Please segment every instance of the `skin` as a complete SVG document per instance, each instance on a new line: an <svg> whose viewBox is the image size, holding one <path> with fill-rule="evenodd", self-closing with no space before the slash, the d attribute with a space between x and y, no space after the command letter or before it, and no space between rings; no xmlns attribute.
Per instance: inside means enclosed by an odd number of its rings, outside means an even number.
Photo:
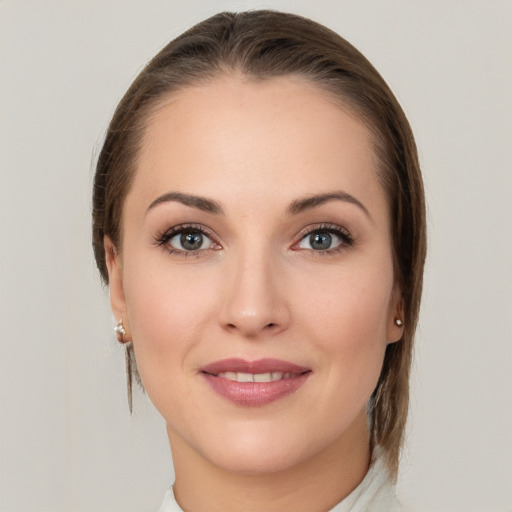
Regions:
<svg viewBox="0 0 512 512"><path fill-rule="evenodd" d="M400 295L394 283L387 197L377 177L378 163L368 130L358 118L313 85L293 76L258 82L237 76L221 76L208 84L183 90L164 103L149 120L132 187L124 203L122 228L123 246L119 252L105 238L112 308L116 319L121 318L134 345L139 371L148 395L166 421L176 474L175 495L183 510L327 510L349 494L365 476L370 460L366 404L378 380L387 344L398 341L403 331L393 321L400 313ZM277 401L259 407L239 406L214 393L198 370L206 364L232 356L252 360L273 357L311 368L310 376L299 390ZM161 245L157 241L162 234L183 223L204 227L209 237L202 249L185 253L178 237ZM172 200L148 208L156 199L171 191L209 198L222 206L223 214L208 212ZM312 249L309 231L339 226L353 237L352 245L335 236L327 251ZM341 190L361 203L335 198L295 213L288 212L293 201Z"/></svg>

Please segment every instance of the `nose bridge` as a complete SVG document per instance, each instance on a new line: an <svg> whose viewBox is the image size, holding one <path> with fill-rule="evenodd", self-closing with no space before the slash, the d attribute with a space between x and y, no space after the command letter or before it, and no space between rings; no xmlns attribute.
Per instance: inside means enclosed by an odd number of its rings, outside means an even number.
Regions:
<svg viewBox="0 0 512 512"><path fill-rule="evenodd" d="M244 243L236 249L228 260L230 277L221 318L224 327L233 330L246 337L255 337L264 332L277 332L286 327L289 315L279 271L280 264L278 255L267 245L261 243Z"/></svg>

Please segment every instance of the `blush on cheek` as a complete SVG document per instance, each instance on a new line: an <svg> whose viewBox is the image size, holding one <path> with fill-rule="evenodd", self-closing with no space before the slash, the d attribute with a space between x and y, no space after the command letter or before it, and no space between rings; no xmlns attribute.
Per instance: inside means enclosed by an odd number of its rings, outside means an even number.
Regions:
<svg viewBox="0 0 512 512"><path fill-rule="evenodd" d="M160 279L156 279L151 275L143 275L139 273L139 277L132 280L126 290L128 312L131 320L130 324L139 371L143 380L148 379L147 374L161 374L164 382L172 372L181 371L187 360L187 355L201 339L202 333L207 332L206 322L211 316L211 309L215 302L208 294L209 287L204 287L204 293L198 293L196 282L192 286L182 278L165 275Z"/></svg>
<svg viewBox="0 0 512 512"><path fill-rule="evenodd" d="M351 293L344 295L338 292L338 301L331 300L323 301L319 299L310 301L309 306L305 310L304 324L308 326L317 326L318 333L322 333L323 342L341 343L348 348L352 346L358 347L365 346L372 346L385 341L388 310L389 306L386 294L380 293L377 289L370 294L354 289ZM331 297L336 295L331 293Z"/></svg>

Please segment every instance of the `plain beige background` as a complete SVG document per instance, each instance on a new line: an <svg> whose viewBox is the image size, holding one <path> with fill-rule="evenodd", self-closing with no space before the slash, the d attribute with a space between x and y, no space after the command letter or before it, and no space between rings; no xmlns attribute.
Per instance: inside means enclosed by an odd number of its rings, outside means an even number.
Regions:
<svg viewBox="0 0 512 512"><path fill-rule="evenodd" d="M330 26L359 48L373 62L397 94L415 130L424 171L429 208L430 240L425 293L413 377L410 431L400 473L399 495L412 512L512 512L512 200L511 142L512 138L512 2L506 0L370 1L173 1L169 0L47 1L0 0L0 180L0 512L155 512L166 488L174 478L163 424L143 394L136 395L134 416L130 418L126 403L123 354L114 339L106 292L101 289L90 246L90 194L93 160L114 107L144 62L169 40L194 23L220 10L268 7L304 14Z"/></svg>

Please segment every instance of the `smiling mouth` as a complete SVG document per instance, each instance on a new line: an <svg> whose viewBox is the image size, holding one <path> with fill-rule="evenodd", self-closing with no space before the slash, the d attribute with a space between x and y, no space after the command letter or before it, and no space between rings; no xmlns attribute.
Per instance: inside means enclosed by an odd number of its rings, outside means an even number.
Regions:
<svg viewBox="0 0 512 512"><path fill-rule="evenodd" d="M288 373L278 372L256 373L256 374L240 372L221 372L215 376L227 379L231 381L241 382L272 382L281 380L286 379L294 378L300 375L300 374L293 373L287 372Z"/></svg>
<svg viewBox="0 0 512 512"><path fill-rule="evenodd" d="M300 389L312 373L311 369L299 366L285 361L273 359L264 359L256 361L247 361L240 359L228 359L209 364L201 369L200 373L214 391L222 397L238 405L247 406L261 406L283 398Z"/></svg>

